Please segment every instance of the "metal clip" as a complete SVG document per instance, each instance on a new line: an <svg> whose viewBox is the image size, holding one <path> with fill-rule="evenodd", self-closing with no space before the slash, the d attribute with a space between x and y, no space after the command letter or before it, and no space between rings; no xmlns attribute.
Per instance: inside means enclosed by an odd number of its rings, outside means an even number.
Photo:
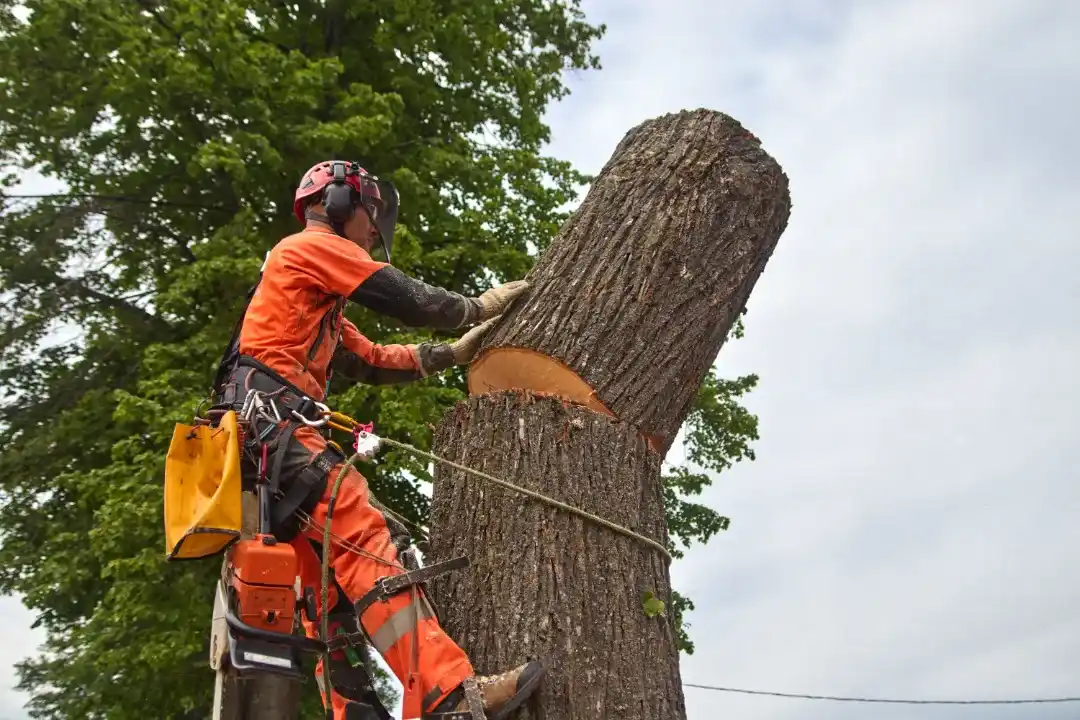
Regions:
<svg viewBox="0 0 1080 720"><path fill-rule="evenodd" d="M271 422L267 424L265 428L259 433L258 437L259 443L265 442L266 439L276 427L276 424Z"/></svg>
<svg viewBox="0 0 1080 720"><path fill-rule="evenodd" d="M238 416L244 419L248 419L249 410L257 390L249 390L241 407L238 412Z"/></svg>
<svg viewBox="0 0 1080 720"><path fill-rule="evenodd" d="M359 456L366 460L371 460L375 455L377 451L381 448L382 442L381 438L369 432L358 429L355 433L355 440L354 449Z"/></svg>
<svg viewBox="0 0 1080 720"><path fill-rule="evenodd" d="M280 423L283 419L277 404L271 397L269 400L269 405L276 419L276 421Z"/></svg>
<svg viewBox="0 0 1080 720"><path fill-rule="evenodd" d="M310 420L295 410L291 411L292 416L305 425L314 428L320 428L325 426L329 423L332 412L330 408L325 404L317 401L312 401L315 407L323 416L319 420L315 421Z"/></svg>
<svg viewBox="0 0 1080 720"><path fill-rule="evenodd" d="M293 409L291 413L293 417L308 427L320 428L328 424L329 420L329 417L324 417L317 421L313 421L308 419Z"/></svg>

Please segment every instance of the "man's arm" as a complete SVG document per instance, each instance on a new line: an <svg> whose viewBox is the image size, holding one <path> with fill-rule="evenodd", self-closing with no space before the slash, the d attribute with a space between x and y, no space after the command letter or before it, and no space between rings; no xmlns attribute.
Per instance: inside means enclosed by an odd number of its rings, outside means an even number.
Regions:
<svg viewBox="0 0 1080 720"><path fill-rule="evenodd" d="M467 297L410 277L391 265L373 260L368 253L354 243L335 235L313 232L302 236L283 250L284 262L295 271L301 272L326 292L339 295L384 315L392 317L409 326L449 329L487 320L501 313L528 285L523 281L513 281L487 291L478 297Z"/></svg>
<svg viewBox="0 0 1080 720"><path fill-rule="evenodd" d="M362 335L352 323L344 319L341 339L332 361L333 370L356 382L373 385L411 382L454 365L455 361L453 350L449 344L428 342L415 345L402 345L398 344L378 345Z"/></svg>
<svg viewBox="0 0 1080 720"><path fill-rule="evenodd" d="M496 316L471 329L460 338L449 344L429 342L412 345L376 345L361 334L348 320L344 319L342 340L333 358L334 369L351 379L369 384L383 384L407 382L444 370L452 366L468 364L472 361L485 335L489 332L501 316Z"/></svg>
<svg viewBox="0 0 1080 720"><path fill-rule="evenodd" d="M434 286L408 276L392 265L383 264L348 295L348 299L381 314L393 317L406 325L415 327L454 328L473 323L481 318L483 307L479 298L468 298L458 293Z"/></svg>

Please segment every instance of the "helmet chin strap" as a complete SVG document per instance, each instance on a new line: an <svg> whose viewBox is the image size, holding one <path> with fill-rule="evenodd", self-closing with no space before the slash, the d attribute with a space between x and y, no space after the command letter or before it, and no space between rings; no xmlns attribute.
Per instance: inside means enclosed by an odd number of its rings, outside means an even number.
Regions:
<svg viewBox="0 0 1080 720"><path fill-rule="evenodd" d="M378 237L385 255L386 263L390 264L391 262L389 247L388 247L384 236L369 208L365 205L361 204L361 207L367 216ZM372 245L372 249L374 249L374 242Z"/></svg>
<svg viewBox="0 0 1080 720"><path fill-rule="evenodd" d="M390 252L385 240L382 236L381 231L379 234L381 244L385 255L386 261L389 265L391 263Z"/></svg>

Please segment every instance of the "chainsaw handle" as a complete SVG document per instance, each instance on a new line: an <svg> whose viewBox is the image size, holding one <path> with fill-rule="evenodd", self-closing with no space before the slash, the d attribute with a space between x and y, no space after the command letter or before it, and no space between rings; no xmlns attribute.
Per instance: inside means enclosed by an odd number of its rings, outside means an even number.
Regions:
<svg viewBox="0 0 1080 720"><path fill-rule="evenodd" d="M276 644L286 644L305 652L320 654L326 652L326 645L319 640L297 635L265 630L251 626L245 623L236 615L231 606L227 606L225 610L225 620L229 627L238 634Z"/></svg>

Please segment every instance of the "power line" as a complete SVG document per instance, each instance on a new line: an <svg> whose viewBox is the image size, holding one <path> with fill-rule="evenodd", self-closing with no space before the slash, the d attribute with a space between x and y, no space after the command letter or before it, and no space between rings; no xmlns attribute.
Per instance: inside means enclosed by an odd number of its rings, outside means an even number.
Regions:
<svg viewBox="0 0 1080 720"><path fill-rule="evenodd" d="M894 699L801 694L733 688L687 683L683 686L715 691L754 695L812 700L820 700L840 702L891 704L928 705L1006 705L1063 703L1080 702L1080 697L988 700L940 700Z"/></svg>
<svg viewBox="0 0 1080 720"><path fill-rule="evenodd" d="M232 211L228 207L221 205L210 205L201 203L174 201L159 199L142 198L126 195L114 195L87 193L61 193L39 194L16 194L0 193L0 200L25 200L63 198L74 198L125 203L179 207L225 211Z"/></svg>

